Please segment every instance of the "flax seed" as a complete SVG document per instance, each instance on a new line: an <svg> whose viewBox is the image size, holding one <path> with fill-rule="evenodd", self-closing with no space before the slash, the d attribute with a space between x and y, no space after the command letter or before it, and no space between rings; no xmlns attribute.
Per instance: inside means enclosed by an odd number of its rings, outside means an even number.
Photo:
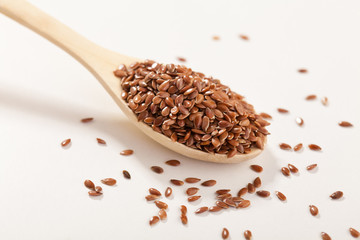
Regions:
<svg viewBox="0 0 360 240"><path fill-rule="evenodd" d="M279 113L288 113L289 111L287 109L279 108L277 109Z"/></svg>
<svg viewBox="0 0 360 240"><path fill-rule="evenodd" d="M246 208L250 206L251 202L248 200L244 200L240 202L237 206L237 208Z"/></svg>
<svg viewBox="0 0 360 240"><path fill-rule="evenodd" d="M177 57L177 60L182 62L186 62L186 59L182 57Z"/></svg>
<svg viewBox="0 0 360 240"><path fill-rule="evenodd" d="M317 164L312 164L308 166L305 168L309 171L317 167Z"/></svg>
<svg viewBox="0 0 360 240"><path fill-rule="evenodd" d="M181 186L185 183L183 181L175 179L171 179L170 182L175 185L177 186Z"/></svg>
<svg viewBox="0 0 360 240"><path fill-rule="evenodd" d="M290 176L290 170L286 167L282 167L281 169L281 173L282 172L284 176Z"/></svg>
<svg viewBox="0 0 360 240"><path fill-rule="evenodd" d="M295 144L294 151L296 152L300 151L303 147L303 145L304 144L300 143L296 145Z"/></svg>
<svg viewBox="0 0 360 240"><path fill-rule="evenodd" d="M292 164L288 164L288 169L293 173L297 173L298 172L298 168L297 168L293 165Z"/></svg>
<svg viewBox="0 0 360 240"><path fill-rule="evenodd" d="M253 184L252 183L248 183L247 188L248 189L248 193L254 193L255 192L255 188Z"/></svg>
<svg viewBox="0 0 360 240"><path fill-rule="evenodd" d="M65 147L69 145L71 141L71 139L67 139L63 141L62 140L61 145L63 147Z"/></svg>
<svg viewBox="0 0 360 240"><path fill-rule="evenodd" d="M208 180L204 182L201 184L203 186L210 187L215 185L216 184L216 180Z"/></svg>
<svg viewBox="0 0 360 240"><path fill-rule="evenodd" d="M196 183L200 181L202 179L191 177L189 177L185 179L185 182L190 183Z"/></svg>
<svg viewBox="0 0 360 240"><path fill-rule="evenodd" d="M304 121L301 117L297 117L295 120L296 122L299 126L303 126L304 122Z"/></svg>
<svg viewBox="0 0 360 240"><path fill-rule="evenodd" d="M245 188L240 189L237 195L238 197L242 197L243 196L248 192L248 188L247 187L243 187Z"/></svg>
<svg viewBox="0 0 360 240"><path fill-rule="evenodd" d="M240 38L247 41L248 39L249 41L249 37L245 35L239 35Z"/></svg>
<svg viewBox="0 0 360 240"><path fill-rule="evenodd" d="M106 145L106 141L100 138L96 138L96 139L99 144Z"/></svg>
<svg viewBox="0 0 360 240"><path fill-rule="evenodd" d="M232 190L229 189L220 189L216 191L216 194L221 195L228 193Z"/></svg>
<svg viewBox="0 0 360 240"><path fill-rule="evenodd" d="M203 207L198 208L195 212L195 214L200 214L205 212L208 211L208 207L205 206Z"/></svg>
<svg viewBox="0 0 360 240"><path fill-rule="evenodd" d="M169 160L165 162L167 165L172 166L179 166L181 164L180 161L176 160Z"/></svg>
<svg viewBox="0 0 360 240"><path fill-rule="evenodd" d="M185 226L188 222L188 219L186 215L181 215L180 219L181 219L182 222Z"/></svg>
<svg viewBox="0 0 360 240"><path fill-rule="evenodd" d="M255 188L257 188L261 187L261 185L262 183L260 178L258 177L254 179L253 184Z"/></svg>
<svg viewBox="0 0 360 240"><path fill-rule="evenodd" d="M354 125L349 122L345 121L342 121L338 123L339 126L344 127L351 127Z"/></svg>
<svg viewBox="0 0 360 240"><path fill-rule="evenodd" d="M216 201L216 203L215 203L217 206L222 208L225 209L229 208L229 206L222 201Z"/></svg>
<svg viewBox="0 0 360 240"><path fill-rule="evenodd" d="M216 35L215 35L211 38L216 41L220 40L220 37Z"/></svg>
<svg viewBox="0 0 360 240"><path fill-rule="evenodd" d="M180 208L181 214L186 215L187 213L187 207L185 205L181 205Z"/></svg>
<svg viewBox="0 0 360 240"><path fill-rule="evenodd" d="M323 149L321 147L315 144L309 144L308 146L310 150L316 151L320 151Z"/></svg>
<svg viewBox="0 0 360 240"><path fill-rule="evenodd" d="M88 192L89 196L99 196L103 194L101 192L97 192L97 191L92 190Z"/></svg>
<svg viewBox="0 0 360 240"><path fill-rule="evenodd" d="M259 165L251 165L250 168L254 171L259 173L263 171L263 167Z"/></svg>
<svg viewBox="0 0 360 240"><path fill-rule="evenodd" d="M316 95L312 94L313 95L309 95L304 99L309 100L314 100L318 97Z"/></svg>
<svg viewBox="0 0 360 240"><path fill-rule="evenodd" d="M157 223L158 221L159 223L159 219L160 220L158 216L154 216L150 219L149 224L151 226Z"/></svg>
<svg viewBox="0 0 360 240"><path fill-rule="evenodd" d="M357 230L353 228L349 228L349 231L352 236L352 237L357 238L359 238L360 236L359 230L358 232Z"/></svg>
<svg viewBox="0 0 360 240"><path fill-rule="evenodd" d="M154 202L156 206L160 209L167 209L168 207L168 205L164 202L156 200L155 202Z"/></svg>
<svg viewBox="0 0 360 240"><path fill-rule="evenodd" d="M256 194L261 197L265 198L270 196L270 192L269 191L261 190L262 191L257 191Z"/></svg>
<svg viewBox="0 0 360 240"><path fill-rule="evenodd" d="M192 188L188 188L186 191L186 194L189 196L195 195L199 190L199 188L194 187L190 187Z"/></svg>
<svg viewBox="0 0 360 240"><path fill-rule="evenodd" d="M223 228L222 233L222 238L225 239L223 240L228 239L229 235L229 232L227 228Z"/></svg>
<svg viewBox="0 0 360 240"><path fill-rule="evenodd" d="M313 205L309 205L309 208L311 215L315 216L318 215L319 211L317 207Z"/></svg>
<svg viewBox="0 0 360 240"><path fill-rule="evenodd" d="M153 195L160 196L163 194L161 194L159 190L158 192L158 190L154 188L150 188L149 191L150 194Z"/></svg>
<svg viewBox="0 0 360 240"><path fill-rule="evenodd" d="M333 193L330 195L331 198L335 200L339 199L343 197L343 192L341 191L337 191Z"/></svg>
<svg viewBox="0 0 360 240"><path fill-rule="evenodd" d="M101 182L106 185L112 186L116 184L116 180L112 178L104 178L106 179L102 179Z"/></svg>
<svg viewBox="0 0 360 240"><path fill-rule="evenodd" d="M100 186L96 186L95 189L96 192L102 192L102 187Z"/></svg>
<svg viewBox="0 0 360 240"><path fill-rule="evenodd" d="M128 156L133 154L134 151L130 149L126 149L128 150L124 150L120 152L120 155Z"/></svg>
<svg viewBox="0 0 360 240"><path fill-rule="evenodd" d="M190 196L192 197L188 197L188 202L192 202L196 201L202 197L200 196Z"/></svg>
<svg viewBox="0 0 360 240"><path fill-rule="evenodd" d="M286 201L287 198L286 197L284 194L278 191L275 191L275 193L279 200L284 201Z"/></svg>
<svg viewBox="0 0 360 240"><path fill-rule="evenodd" d="M80 122L85 123L93 121L93 118L92 117L88 118L84 118L80 120L82 121Z"/></svg>
<svg viewBox="0 0 360 240"><path fill-rule="evenodd" d="M157 199L161 196L157 195L151 195L153 194L145 196L145 199L148 201L152 201Z"/></svg>
<svg viewBox="0 0 360 240"><path fill-rule="evenodd" d="M298 69L298 72L301 73L307 73L309 71L306 69Z"/></svg>
<svg viewBox="0 0 360 240"><path fill-rule="evenodd" d="M227 205L231 207L236 207L236 203L231 199L233 198L227 198L222 201Z"/></svg>
<svg viewBox="0 0 360 240"><path fill-rule="evenodd" d="M252 232L250 230L246 230L245 232L244 230L244 238L247 240L251 240L252 236Z"/></svg>
<svg viewBox="0 0 360 240"><path fill-rule="evenodd" d="M213 206L209 208L209 212L217 212L223 209L224 208L222 208L218 206Z"/></svg>
<svg viewBox="0 0 360 240"><path fill-rule="evenodd" d="M160 174L164 172L163 168L162 168L159 166L152 166L151 169L152 171L158 174Z"/></svg>
<svg viewBox="0 0 360 240"><path fill-rule="evenodd" d="M161 220L165 220L167 218L167 214L165 210L164 209L160 209L158 215L160 219Z"/></svg>
<svg viewBox="0 0 360 240"><path fill-rule="evenodd" d="M123 170L123 174L124 178L129 179L131 179L131 175L130 174L127 170Z"/></svg>
<svg viewBox="0 0 360 240"><path fill-rule="evenodd" d="M323 232L321 234L322 240L331 240L331 238L327 233Z"/></svg>
<svg viewBox="0 0 360 240"><path fill-rule="evenodd" d="M288 144L284 143L280 143L282 144L279 144L279 147L284 150L290 150L293 148Z"/></svg>
<svg viewBox="0 0 360 240"><path fill-rule="evenodd" d="M85 187L86 187L92 190L95 190L95 184L90 180L85 180L84 183Z"/></svg>
<svg viewBox="0 0 360 240"><path fill-rule="evenodd" d="M262 118L267 119L272 119L272 116L269 114L263 112L259 114Z"/></svg>

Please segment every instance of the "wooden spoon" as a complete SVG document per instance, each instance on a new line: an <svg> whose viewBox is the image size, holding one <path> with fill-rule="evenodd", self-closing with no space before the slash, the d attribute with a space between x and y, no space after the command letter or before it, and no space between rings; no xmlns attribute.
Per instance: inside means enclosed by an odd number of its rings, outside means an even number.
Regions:
<svg viewBox="0 0 360 240"><path fill-rule="evenodd" d="M133 123L142 131L154 140L166 147L176 152L191 158L205 161L221 163L235 163L254 158L263 151L255 147L249 154L238 154L231 158L227 158L226 154L212 154L190 148L183 144L171 141L168 137L152 130L152 128L142 122L138 122L136 116L121 97L122 91L119 78L114 76L113 71L121 64L128 65L136 61L142 61L139 59L119 54L104 48L93 43L58 21L24 0L0 0L0 12L41 35L70 54L90 71L102 85L129 119Z"/></svg>

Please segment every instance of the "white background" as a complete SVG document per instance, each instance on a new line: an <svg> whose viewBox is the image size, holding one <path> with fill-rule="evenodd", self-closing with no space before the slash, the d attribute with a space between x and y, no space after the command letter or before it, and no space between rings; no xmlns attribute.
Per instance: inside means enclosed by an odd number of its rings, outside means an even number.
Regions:
<svg viewBox="0 0 360 240"><path fill-rule="evenodd" d="M47 41L4 16L0 16L0 239L8 240L121 239L221 239L221 228L227 227L233 240L242 239L244 230L250 229L255 239L320 239L320 232L325 231L334 239L352 239L348 231L349 226L360 230L359 151L360 107L359 81L360 75L360 2L356 0L256 1L158 1L145 1L33 0L34 4L98 44L126 55L166 62L177 62L176 56L186 57L188 66L218 78L248 99L259 112L264 111L273 116L267 147L263 154L254 160L234 165L220 165L192 160L170 151L153 142L130 123L92 75L67 54ZM182 187L173 186L175 198L163 200L169 204L168 220L153 227L148 226L148 219L157 213L157 208L144 200L148 187L155 187L163 192L172 178L183 179L190 176L205 179L215 178L219 183L213 188L201 188L202 200L192 204L187 203L184 192L188 184ZM228 210L216 214L207 213L200 216L193 213L199 206L211 206L214 202L214 190L229 187L234 193L259 175L264 183L262 189L272 191L271 199L261 199L255 195L247 196L253 203L247 210ZM103 186L104 196L90 199L82 182L90 178L97 184L105 177L114 177L119 181L116 187ZM323 148L322 152L313 152L306 148L301 153L287 152L278 148L280 141L293 145L315 143ZM301 172L286 179L280 172L280 168L292 162ZM309 94L329 97L329 106L324 107L319 100L308 102L303 99ZM182 225L179 218L181 204L188 205L188 226ZM328 195L337 190L344 191L344 199L336 201L330 199ZM164 160L181 159L182 165L176 168L164 165ZM308 204L319 206L320 217L310 216ZM261 164L265 169L260 175L249 169L250 164ZM342 120L351 121L355 126L350 129L341 128L336 123ZM283 192L288 198L286 203L280 202L274 194L275 189ZM128 157L120 156L118 152L128 148L135 149L135 155ZM164 174L158 175L149 170L153 164L164 167ZM60 142L67 138L73 139L70 149L60 148ZM318 162L319 168L312 173L305 170L306 165ZM303 117L305 124L301 129L293 120L298 116ZM121 172L125 168L133 175L130 181L123 178ZM85 117L95 117L94 123L82 124L79 120ZM290 114L281 115L275 110L279 107L290 109ZM108 146L98 146L95 137L106 139ZM298 74L298 68L308 68L309 74ZM250 41L240 40L239 34L249 35ZM221 41L212 41L212 35L220 35Z"/></svg>

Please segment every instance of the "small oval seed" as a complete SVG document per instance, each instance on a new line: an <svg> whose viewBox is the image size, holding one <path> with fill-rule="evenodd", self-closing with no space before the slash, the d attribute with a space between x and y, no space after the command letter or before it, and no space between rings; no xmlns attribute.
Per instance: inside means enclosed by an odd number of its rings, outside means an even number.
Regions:
<svg viewBox="0 0 360 240"><path fill-rule="evenodd" d="M248 191L248 189L249 188L245 187L241 189L240 189L237 195L237 196L241 197L245 195Z"/></svg>
<svg viewBox="0 0 360 240"><path fill-rule="evenodd" d="M327 233L323 232L321 234L322 240L331 240L331 238Z"/></svg>
<svg viewBox="0 0 360 240"><path fill-rule="evenodd" d="M254 179L253 184L255 188L259 188L260 187L262 183L260 178L258 177Z"/></svg>
<svg viewBox="0 0 360 240"><path fill-rule="evenodd" d="M199 190L199 188L194 187L190 187L192 188L188 188L186 191L186 194L189 196L195 195Z"/></svg>
<svg viewBox="0 0 360 240"><path fill-rule="evenodd" d="M261 190L262 191L257 191L256 194L261 197L265 198L270 196L270 192L269 191Z"/></svg>
<svg viewBox="0 0 360 240"><path fill-rule="evenodd" d="M121 155L127 156L132 155L134 151L130 149L128 149L121 151L120 154Z"/></svg>
<svg viewBox="0 0 360 240"><path fill-rule="evenodd" d="M279 147L284 150L290 150L293 148L288 144L284 143L280 143L282 144L279 144Z"/></svg>
<svg viewBox="0 0 360 240"><path fill-rule="evenodd" d="M150 188L149 191L150 194L153 195L160 196L163 194L161 194L159 190L158 192L158 190L154 188Z"/></svg>
<svg viewBox="0 0 360 240"><path fill-rule="evenodd" d="M155 202L154 202L156 206L160 209L167 209L168 207L168 205L164 202L156 200Z"/></svg>
<svg viewBox="0 0 360 240"><path fill-rule="evenodd" d="M282 167L281 169L281 173L282 172L284 176L290 176L290 170L286 167Z"/></svg>
<svg viewBox="0 0 360 240"><path fill-rule="evenodd" d="M97 192L97 191L92 190L88 192L89 196L99 196L103 194L101 192Z"/></svg>
<svg viewBox="0 0 360 240"><path fill-rule="evenodd" d="M317 164L312 164L308 166L305 168L309 171L317 167Z"/></svg>
<svg viewBox="0 0 360 240"><path fill-rule="evenodd" d="M215 185L216 184L216 180L208 180L204 182L201 184L203 186L210 187Z"/></svg>
<svg viewBox="0 0 360 240"><path fill-rule="evenodd" d="M311 215L315 216L318 215L319 210L318 209L317 207L313 205L309 205L309 208Z"/></svg>
<svg viewBox="0 0 360 240"><path fill-rule="evenodd" d="M315 144L309 144L308 146L310 150L316 151L320 151L323 149L321 147Z"/></svg>
<svg viewBox="0 0 360 240"><path fill-rule="evenodd" d="M248 183L247 188L248 189L248 193L254 193L255 192L255 188L253 184L252 183Z"/></svg>
<svg viewBox="0 0 360 240"><path fill-rule="evenodd" d="M68 139L67 139L61 142L61 146L64 147L65 147L70 144L71 140L70 138Z"/></svg>
<svg viewBox="0 0 360 240"><path fill-rule="evenodd" d="M284 194L278 191L275 191L275 193L279 200L284 201L286 201L287 198L286 197Z"/></svg>
<svg viewBox="0 0 360 240"><path fill-rule="evenodd" d="M354 125L349 122L345 121L342 121L338 123L339 126L344 127L351 127Z"/></svg>
<svg viewBox="0 0 360 240"><path fill-rule="evenodd" d="M181 186L185 183L183 181L175 179L171 179L170 182L175 185L177 186Z"/></svg>
<svg viewBox="0 0 360 240"><path fill-rule="evenodd" d="M100 144L105 145L106 143L106 141L100 138L96 138L97 142Z"/></svg>
<svg viewBox="0 0 360 240"><path fill-rule="evenodd" d="M360 234L358 230L357 232L357 230L353 228L349 228L349 231L351 235L355 238L356 238L360 237Z"/></svg>
<svg viewBox="0 0 360 240"><path fill-rule="evenodd" d="M176 160L169 160L165 162L167 165L174 166L179 166L181 164L180 161Z"/></svg>
<svg viewBox="0 0 360 240"><path fill-rule="evenodd" d="M337 199L341 199L339 198L343 197L343 192L341 191L337 191L333 193L329 196L333 199L336 200Z"/></svg>
<svg viewBox="0 0 360 240"><path fill-rule="evenodd" d="M148 201L152 201L159 198L159 196L157 195L149 195L145 196L145 199Z"/></svg>
<svg viewBox="0 0 360 240"><path fill-rule="evenodd" d="M188 202L193 202L201 198L201 196L192 196L188 198Z"/></svg>
<svg viewBox="0 0 360 240"><path fill-rule="evenodd" d="M288 164L288 169L293 173L297 173L298 172L298 168L297 168L293 165L292 164Z"/></svg>
<svg viewBox="0 0 360 240"><path fill-rule="evenodd" d="M171 196L172 192L172 188L168 187L167 188L165 191L165 197L167 197L167 198Z"/></svg>
<svg viewBox="0 0 360 240"><path fill-rule="evenodd" d="M209 208L209 212L217 212L223 209L224 208L222 208L218 206L213 206Z"/></svg>
<svg viewBox="0 0 360 240"><path fill-rule="evenodd" d="M240 202L237 206L237 208L246 208L250 206L251 202L248 200L244 200Z"/></svg>
<svg viewBox="0 0 360 240"><path fill-rule="evenodd" d="M187 207L185 205L181 205L180 208L182 214L185 215L187 214Z"/></svg>
<svg viewBox="0 0 360 240"><path fill-rule="evenodd" d="M245 232L244 230L244 236L246 240L251 240L252 236L252 232L250 230L246 230Z"/></svg>
<svg viewBox="0 0 360 240"><path fill-rule="evenodd" d="M158 216L154 216L150 219L149 224L151 226L157 223L158 221L159 223L159 217Z"/></svg>
<svg viewBox="0 0 360 240"><path fill-rule="evenodd" d="M92 190L95 190L95 184L90 180L85 180L84 183L85 187L86 187Z"/></svg>
<svg viewBox="0 0 360 240"><path fill-rule="evenodd" d="M294 151L296 152L300 151L303 147L303 145L304 144L300 143L298 144L294 147Z"/></svg>
<svg viewBox="0 0 360 240"><path fill-rule="evenodd" d="M201 181L201 179L193 177L189 177L185 179L185 182L190 183L196 183L200 181Z"/></svg>
<svg viewBox="0 0 360 240"><path fill-rule="evenodd" d="M130 174L127 170L123 170L123 174L124 178L129 179L131 179L131 175Z"/></svg>
<svg viewBox="0 0 360 240"><path fill-rule="evenodd" d="M106 185L112 186L116 184L116 180L112 178L104 178L106 179L102 179L101 182Z"/></svg>
<svg viewBox="0 0 360 240"><path fill-rule="evenodd" d="M229 235L229 232L227 228L223 228L222 233L222 238L224 239L228 239Z"/></svg>
<svg viewBox="0 0 360 240"><path fill-rule="evenodd" d="M216 191L216 194L221 195L228 193L232 190L229 189L220 189Z"/></svg>
<svg viewBox="0 0 360 240"><path fill-rule="evenodd" d="M164 209L160 209L158 215L161 220L165 220L167 218L167 214L165 210Z"/></svg>
<svg viewBox="0 0 360 240"><path fill-rule="evenodd" d="M195 212L195 214L200 214L204 212L208 211L208 207L205 206L203 207L198 208Z"/></svg>
<svg viewBox="0 0 360 240"><path fill-rule="evenodd" d="M160 174L164 172L163 168L162 168L159 166L152 166L151 169L152 171L158 174Z"/></svg>
<svg viewBox="0 0 360 240"><path fill-rule="evenodd" d="M216 205L219 207L226 209L230 207L229 206L223 202L221 201L216 201Z"/></svg>
<svg viewBox="0 0 360 240"><path fill-rule="evenodd" d="M259 173L263 171L263 167L259 165L251 165L250 168L254 171Z"/></svg>

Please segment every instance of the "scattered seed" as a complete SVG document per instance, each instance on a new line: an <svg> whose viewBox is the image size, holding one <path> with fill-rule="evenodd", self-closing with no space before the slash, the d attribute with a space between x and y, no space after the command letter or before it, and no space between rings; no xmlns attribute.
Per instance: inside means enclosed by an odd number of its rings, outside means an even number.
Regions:
<svg viewBox="0 0 360 240"><path fill-rule="evenodd" d="M185 182L190 183L196 183L200 181L202 179L191 177L189 177L185 179Z"/></svg>
<svg viewBox="0 0 360 240"><path fill-rule="evenodd" d="M349 231L351 235L355 238L358 238L360 235L359 231L357 231L357 230L353 228L349 228Z"/></svg>
<svg viewBox="0 0 360 240"><path fill-rule="evenodd" d="M106 179L102 179L101 182L106 185L112 186L116 184L116 180L112 178L104 178Z"/></svg>
<svg viewBox="0 0 360 240"><path fill-rule="evenodd" d="M176 160L169 160L165 162L167 165L174 166L179 166L181 164L180 161Z"/></svg>
<svg viewBox="0 0 360 240"><path fill-rule="evenodd" d="M188 219L186 215L181 215L180 219L181 219L182 222L185 226L188 222Z"/></svg>
<svg viewBox="0 0 360 240"><path fill-rule="evenodd" d="M189 196L195 195L199 190L199 188L194 187L190 187L192 188L188 188L186 191L186 194Z"/></svg>
<svg viewBox="0 0 360 240"><path fill-rule="evenodd" d="M192 197L188 197L188 202L193 202L201 198L201 196L190 196Z"/></svg>
<svg viewBox="0 0 360 240"><path fill-rule="evenodd" d="M184 205L182 205L180 206L181 214L186 215L187 213L187 207Z"/></svg>
<svg viewBox="0 0 360 240"><path fill-rule="evenodd" d="M123 170L123 174L124 178L129 179L131 179L131 175L130 174L127 170Z"/></svg>
<svg viewBox="0 0 360 240"><path fill-rule="evenodd" d="M228 239L229 235L229 232L227 228L223 228L222 233L222 238L224 239Z"/></svg>
<svg viewBox="0 0 360 240"><path fill-rule="evenodd" d="M171 179L170 182L175 185L177 186L181 186L185 183L183 181L175 179Z"/></svg>
<svg viewBox="0 0 360 240"><path fill-rule="evenodd" d="M85 187L86 187L92 190L95 190L95 184L90 180L85 180L84 183Z"/></svg>
<svg viewBox="0 0 360 240"><path fill-rule="evenodd" d="M93 121L93 118L92 117L88 118L84 118L80 120L82 121L80 122L85 123Z"/></svg>
<svg viewBox="0 0 360 240"><path fill-rule="evenodd" d="M342 121L338 123L339 126L344 127L351 127L354 125L349 122L345 121Z"/></svg>
<svg viewBox="0 0 360 240"><path fill-rule="evenodd" d="M272 119L272 116L269 114L263 112L259 114L262 118L267 119Z"/></svg>
<svg viewBox="0 0 360 240"><path fill-rule="evenodd" d="M281 169L281 173L282 172L284 176L290 176L290 170L286 167L282 167Z"/></svg>
<svg viewBox="0 0 360 240"><path fill-rule="evenodd" d="M304 99L309 100L314 100L318 97L316 95L312 94L313 95L309 95Z"/></svg>
<svg viewBox="0 0 360 240"><path fill-rule="evenodd" d="M227 198L222 201L227 205L231 207L236 207L236 203L231 199L233 198Z"/></svg>
<svg viewBox="0 0 360 240"><path fill-rule="evenodd" d="M263 171L263 167L259 165L251 165L250 168L254 171L259 173Z"/></svg>
<svg viewBox="0 0 360 240"><path fill-rule="evenodd" d="M97 191L92 190L87 193L91 196L99 196L103 194L101 192L97 192Z"/></svg>
<svg viewBox="0 0 360 240"><path fill-rule="evenodd" d="M145 198L147 201L151 201L155 200L159 198L159 195L151 195L153 194L145 196Z"/></svg>
<svg viewBox="0 0 360 240"><path fill-rule="evenodd" d="M309 171L317 167L317 164L312 164L308 166L305 168Z"/></svg>
<svg viewBox="0 0 360 240"><path fill-rule="evenodd" d="M261 190L262 191L257 191L256 194L261 197L265 198L270 196L270 192L269 191Z"/></svg>
<svg viewBox="0 0 360 240"><path fill-rule="evenodd" d="M203 186L210 187L215 185L216 184L216 180L208 180L204 182L201 184Z"/></svg>
<svg viewBox="0 0 360 240"><path fill-rule="evenodd" d="M233 196L229 193L224 193L226 194L219 195L218 194L217 199L222 200L227 199L225 198L230 198Z"/></svg>
<svg viewBox="0 0 360 240"><path fill-rule="evenodd" d="M293 173L297 173L298 172L298 168L297 168L293 165L292 164L288 164L288 169Z"/></svg>
<svg viewBox="0 0 360 240"><path fill-rule="evenodd" d="M296 122L299 126L303 126L304 122L302 118L301 117L297 117L295 120Z"/></svg>
<svg viewBox="0 0 360 240"><path fill-rule="evenodd" d="M325 106L329 105L328 104L328 98L326 97L324 97L321 99L321 103Z"/></svg>
<svg viewBox="0 0 360 240"><path fill-rule="evenodd" d="M149 191L150 194L153 195L160 196L163 194L161 194L159 190L158 192L158 190L154 188L150 188Z"/></svg>
<svg viewBox="0 0 360 240"><path fill-rule="evenodd" d="M244 35L239 35L240 38L244 40L249 40L248 36Z"/></svg>
<svg viewBox="0 0 360 240"><path fill-rule="evenodd" d="M247 188L248 189L248 193L254 193L255 192L255 188L253 184L252 183L248 183Z"/></svg>
<svg viewBox="0 0 360 240"><path fill-rule="evenodd" d="M331 238L327 233L323 232L321 234L322 240L331 240Z"/></svg>
<svg viewBox="0 0 360 240"><path fill-rule="evenodd" d="M244 200L242 197L232 197L232 199L231 197L232 201L236 202L240 202Z"/></svg>
<svg viewBox="0 0 360 240"><path fill-rule="evenodd" d="M251 202L248 200L244 200L240 202L237 206L237 208L246 208L250 206Z"/></svg>
<svg viewBox="0 0 360 240"><path fill-rule="evenodd" d="M217 212L223 209L224 208L222 208L218 206L213 206L209 208L209 212Z"/></svg>
<svg viewBox="0 0 360 240"><path fill-rule="evenodd" d="M130 149L126 149L128 150L124 150L120 152L120 155L128 156L133 154L134 151Z"/></svg>
<svg viewBox="0 0 360 240"><path fill-rule="evenodd" d="M167 218L167 214L165 210L164 209L160 209L158 215L161 220L165 220Z"/></svg>
<svg viewBox="0 0 360 240"><path fill-rule="evenodd" d="M208 207L205 206L203 207L198 208L195 212L195 214L200 214L204 212L208 211Z"/></svg>
<svg viewBox="0 0 360 240"><path fill-rule="evenodd" d="M339 198L343 197L343 192L341 191L337 191L333 193L329 196L333 199L336 200L337 199L341 199Z"/></svg>
<svg viewBox="0 0 360 240"><path fill-rule="evenodd" d="M215 35L211 38L216 41L220 40L220 37L216 35Z"/></svg>
<svg viewBox="0 0 360 240"><path fill-rule="evenodd" d="M255 188L259 188L260 187L262 183L260 178L258 177L254 179L253 184Z"/></svg>
<svg viewBox="0 0 360 240"><path fill-rule="evenodd" d="M228 193L232 190L229 189L220 189L216 191L216 194L221 195Z"/></svg>
<svg viewBox="0 0 360 240"><path fill-rule="evenodd" d="M294 151L296 152L300 151L303 147L303 145L304 144L300 143L298 144L294 147Z"/></svg>
<svg viewBox="0 0 360 240"><path fill-rule="evenodd" d="M301 73L307 73L309 71L306 69L298 69L298 72Z"/></svg>
<svg viewBox="0 0 360 240"><path fill-rule="evenodd" d="M275 191L275 193L279 200L284 201L286 201L287 198L286 197L284 194L278 191Z"/></svg>
<svg viewBox="0 0 360 240"><path fill-rule="evenodd" d="M177 57L177 60L182 62L186 62L186 59L182 57Z"/></svg>
<svg viewBox="0 0 360 240"><path fill-rule="evenodd" d="M252 236L252 232L250 230L246 230L244 233L244 236L246 240L251 240Z"/></svg>
<svg viewBox="0 0 360 240"><path fill-rule="evenodd" d="M288 113L289 111L285 109L281 108L279 108L277 109L279 113Z"/></svg>
<svg viewBox="0 0 360 240"><path fill-rule="evenodd" d="M100 144L105 145L106 143L106 141L100 138L96 138L97 142Z"/></svg>
<svg viewBox="0 0 360 240"><path fill-rule="evenodd" d="M95 189L96 192L102 192L102 187L100 186L96 186Z"/></svg>
<svg viewBox="0 0 360 240"><path fill-rule="evenodd" d="M160 209L167 209L168 207L168 205L164 202L156 200L155 202L154 202L156 206Z"/></svg>
<svg viewBox="0 0 360 240"><path fill-rule="evenodd" d="M246 187L242 188L241 188L238 193L237 196L240 197L244 196L248 191L248 188Z"/></svg>
<svg viewBox="0 0 360 240"><path fill-rule="evenodd" d="M61 145L63 147L65 147L70 144L71 140L72 139L67 139L63 141L62 140Z"/></svg>
<svg viewBox="0 0 360 240"><path fill-rule="evenodd" d="M159 219L160 220L158 216L155 216L151 217L151 218L149 222L150 227L151 226L157 223L158 221L159 223Z"/></svg>
<svg viewBox="0 0 360 240"><path fill-rule="evenodd" d="M316 151L320 151L323 149L321 147L315 144L309 144L308 146L310 150Z"/></svg>
<svg viewBox="0 0 360 240"><path fill-rule="evenodd" d="M164 172L163 168L159 166L152 166L151 169L152 171L158 174L160 174Z"/></svg>
<svg viewBox="0 0 360 240"><path fill-rule="evenodd" d="M309 208L311 215L315 216L318 215L319 210L318 209L317 207L313 205L309 205Z"/></svg>
<svg viewBox="0 0 360 240"><path fill-rule="evenodd" d="M168 187L167 188L165 191L165 197L167 197L167 198L171 196L172 192L172 188Z"/></svg>
<svg viewBox="0 0 360 240"><path fill-rule="evenodd" d="M216 201L216 203L215 203L217 206L222 208L225 209L229 208L229 206L228 205L221 201Z"/></svg>
<svg viewBox="0 0 360 240"><path fill-rule="evenodd" d="M282 144L279 144L279 147L284 150L290 150L293 148L288 144L284 143L280 143Z"/></svg>

